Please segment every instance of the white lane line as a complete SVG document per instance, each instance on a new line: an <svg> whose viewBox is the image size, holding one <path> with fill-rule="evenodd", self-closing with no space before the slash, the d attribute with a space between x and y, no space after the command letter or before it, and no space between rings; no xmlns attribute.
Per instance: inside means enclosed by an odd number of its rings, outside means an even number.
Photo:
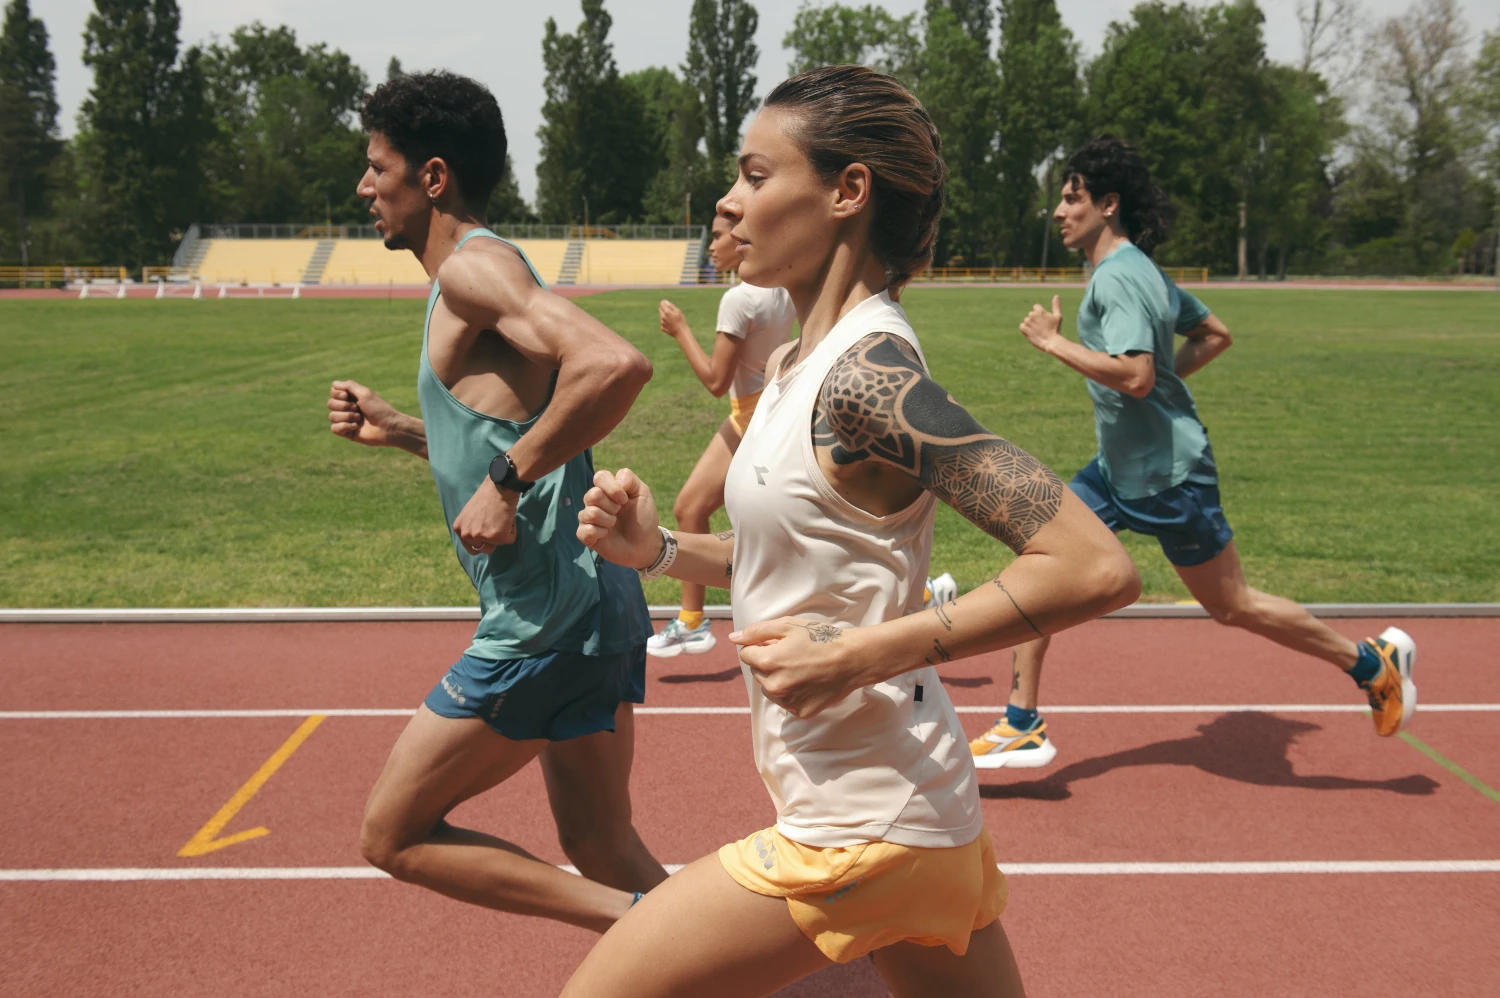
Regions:
<svg viewBox="0 0 1500 998"><path fill-rule="evenodd" d="M1434 860L1430 861L1264 861L1228 862L1002 863L1000 867L1007 876L1262 875L1399 874L1451 874L1500 873L1500 860ZM329 867L80 868L68 869L0 869L0 882L116 882L165 881L389 879L386 873L369 866ZM682 865L670 865L665 868L672 874L681 869Z"/></svg>
<svg viewBox="0 0 1500 998"><path fill-rule="evenodd" d="M95 710L0 711L0 720L211 719L282 718L321 715L333 717L408 717L414 712L408 708L278 708L265 709ZM1050 714L1220 714L1240 712L1271 713L1363 713L1369 709L1361 704L1336 704L1046 705L1042 712ZM749 708L740 706L695 706L665 707L637 706L634 712L639 715L674 715L697 716L749 715ZM1500 703L1424 703L1420 707L1421 712L1489 713L1500 712ZM1003 705L955 706L959 714L999 714L1007 709Z"/></svg>

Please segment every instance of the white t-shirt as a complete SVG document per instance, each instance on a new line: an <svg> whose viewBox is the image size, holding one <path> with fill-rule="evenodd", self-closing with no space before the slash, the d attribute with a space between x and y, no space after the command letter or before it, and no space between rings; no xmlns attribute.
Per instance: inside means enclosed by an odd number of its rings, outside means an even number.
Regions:
<svg viewBox="0 0 1500 998"><path fill-rule="evenodd" d="M789 615L842 626L873 626L921 610L932 544L936 499L925 491L903 511L876 517L844 500L821 474L811 439L812 413L823 382L837 359L871 332L891 332L921 351L903 310L882 291L844 316L810 355L767 384L727 474L724 502L735 534L732 608L736 628ZM974 841L982 826L976 771L962 726L934 667L925 666L855 692L812 718L800 719L769 700L746 667L743 671L749 695L754 758L778 812L778 830L789 839L815 847L845 847L876 840L924 848L950 848Z"/></svg>
<svg viewBox="0 0 1500 998"><path fill-rule="evenodd" d="M770 354L789 340L796 321L796 314L789 294L782 288L764 288L740 283L725 291L719 306L716 331L743 340L729 392L732 399L755 395L763 389L765 366Z"/></svg>

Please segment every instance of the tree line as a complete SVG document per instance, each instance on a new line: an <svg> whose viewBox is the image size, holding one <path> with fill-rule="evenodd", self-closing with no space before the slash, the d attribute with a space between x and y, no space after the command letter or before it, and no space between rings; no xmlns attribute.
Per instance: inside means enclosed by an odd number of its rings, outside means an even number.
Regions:
<svg viewBox="0 0 1500 998"><path fill-rule="evenodd" d="M1194 6L1151 0L1107 28L1101 52L1087 60L1052 0L928 0L923 11L898 18L879 5L803 4L782 44L792 54L788 73L826 63L866 63L900 77L930 109L943 136L952 182L936 260L949 266L1061 266L1069 261L1047 222L1067 152L1093 134L1111 132L1132 139L1180 210L1174 236L1158 253L1162 262L1269 276L1303 273L1442 273L1491 267L1500 185L1500 29L1473 40L1453 0L1418 0L1399 18L1367 24L1356 0L1298 0L1301 55L1290 65L1266 57L1263 12L1254 0ZM59 137L54 61L45 27L25 0L8 0L0 45L0 260L162 264L192 221L361 223L366 214L349 181L364 165L356 108L371 82L346 54L323 43L303 44L291 29L254 23L204 45L182 47L176 0L96 0L85 30L83 58L95 78L71 139ZM491 201L491 221L706 223L731 179L742 129L764 89L756 76L758 12L750 0L693 0L687 49L680 64L621 74L615 61L605 0L581 0L581 18L569 32L549 17L542 40L545 97L535 204L525 202L511 170Z"/></svg>

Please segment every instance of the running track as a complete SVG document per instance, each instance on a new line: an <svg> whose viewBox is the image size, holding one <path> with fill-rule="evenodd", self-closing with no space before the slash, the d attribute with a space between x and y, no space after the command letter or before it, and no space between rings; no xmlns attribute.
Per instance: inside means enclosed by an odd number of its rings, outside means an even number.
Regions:
<svg viewBox="0 0 1500 998"><path fill-rule="evenodd" d="M1056 639L1044 691L1061 757L1049 770L981 774L987 823L1013 891L1005 921L1033 996L1494 995L1500 978L1500 755L1500 678L1494 667L1500 619L1422 619L1402 623L1419 641L1422 705L1409 739L1377 740L1349 682L1320 664L1204 620L1100 620ZM476 909L366 874L355 846L361 803L408 711L465 646L472 623L0 625L0 991L7 995L554 995L592 941L585 931ZM773 820L749 755L745 694L720 622L715 652L653 664L646 711L639 721L634 791L640 831L664 863L684 863ZM534 766L455 816L562 863ZM1004 700L1009 666L993 655L944 666L945 680L972 734ZM217 833L199 831L314 713L353 710L326 717ZM885 994L866 961L820 974L783 995L871 996ZM187 859L177 855L192 838L211 844L261 827L268 831ZM1372 621L1331 621L1352 638L1379 629ZM270 716L192 717L195 712L284 711ZM1294 705L1275 710L1225 711L1214 705ZM1201 874L1187 863L1231 864ZM1109 713L1088 705L1153 708ZM292 879L263 879L269 867Z"/></svg>

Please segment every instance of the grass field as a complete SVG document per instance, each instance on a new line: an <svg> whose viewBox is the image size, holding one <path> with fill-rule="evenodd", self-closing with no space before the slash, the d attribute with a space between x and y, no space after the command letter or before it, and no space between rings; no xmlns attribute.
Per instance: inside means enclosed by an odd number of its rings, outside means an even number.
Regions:
<svg viewBox="0 0 1500 998"><path fill-rule="evenodd" d="M465 604L475 597L453 556L427 467L403 453L355 447L328 434L324 401L329 380L352 376L413 412L422 301L70 301L0 301L0 606L149 606ZM1486 293L1224 290L1203 295L1236 334L1235 348L1191 380L1221 467L1224 500L1253 584L1304 601L1500 601L1500 297ZM1066 479L1094 453L1092 418L1083 379L1025 345L1015 326L1039 293L1027 289L916 290L906 300L937 378L987 425L1037 454ZM669 502L727 408L701 389L672 342L655 330L655 292L621 291L578 301L646 351L657 374L624 424L595 452L600 466L631 465ZM938 520L934 570L950 570L966 589L995 574L1009 554L944 507ZM1126 536L1151 600L1186 596L1152 540ZM719 291L672 292L707 343ZM647 588L652 602L674 602L676 583L661 581ZM1082 295L1062 294L1069 316Z"/></svg>

